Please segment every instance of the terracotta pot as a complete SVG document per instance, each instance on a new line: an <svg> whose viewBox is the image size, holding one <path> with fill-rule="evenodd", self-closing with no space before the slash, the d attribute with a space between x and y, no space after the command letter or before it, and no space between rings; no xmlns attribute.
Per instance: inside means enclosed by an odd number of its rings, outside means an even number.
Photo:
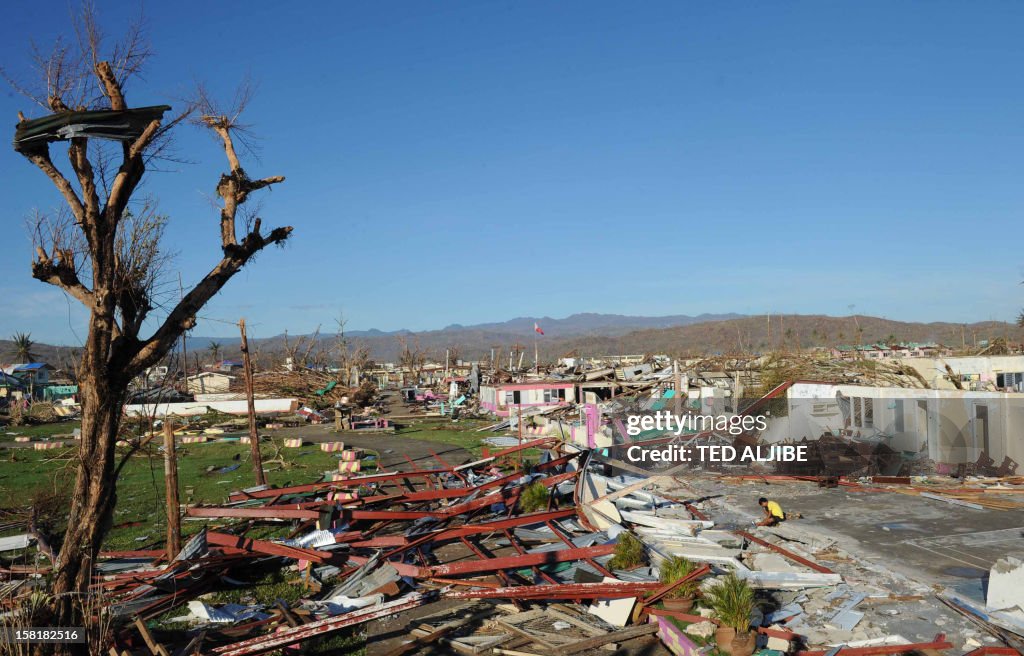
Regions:
<svg viewBox="0 0 1024 656"><path fill-rule="evenodd" d="M736 634L735 629L728 627L719 627L715 632L716 644L720 652L732 655L732 644Z"/></svg>
<svg viewBox="0 0 1024 656"><path fill-rule="evenodd" d="M745 632L736 634L731 643L731 656L751 656L755 649L756 643L756 634L750 630Z"/></svg>
<svg viewBox="0 0 1024 656"><path fill-rule="evenodd" d="M665 609L686 613L689 613L693 608L695 601L691 595L687 597L673 598L664 598L662 602Z"/></svg>

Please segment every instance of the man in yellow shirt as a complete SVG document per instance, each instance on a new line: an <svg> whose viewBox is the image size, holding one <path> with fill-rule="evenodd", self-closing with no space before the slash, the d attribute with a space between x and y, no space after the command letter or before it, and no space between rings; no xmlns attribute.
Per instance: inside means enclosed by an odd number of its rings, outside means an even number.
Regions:
<svg viewBox="0 0 1024 656"><path fill-rule="evenodd" d="M756 526L775 526L787 519L786 515L778 502L769 500L767 498L761 497L758 502L765 512L765 517Z"/></svg>

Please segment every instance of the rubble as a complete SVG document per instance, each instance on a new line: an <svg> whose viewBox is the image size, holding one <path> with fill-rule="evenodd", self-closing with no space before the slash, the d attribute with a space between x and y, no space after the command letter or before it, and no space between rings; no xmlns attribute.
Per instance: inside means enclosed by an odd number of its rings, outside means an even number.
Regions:
<svg viewBox="0 0 1024 656"><path fill-rule="evenodd" d="M930 473L814 476L773 472L689 470L683 475L641 475L600 454L606 449L596 444L617 431L614 415L587 429L585 417L570 431L570 409L561 406L530 413L531 427L512 419L484 427L515 426L513 435L487 435L484 457L468 462L448 462L435 452L429 468L415 463L362 474L360 450L333 436L319 443L319 450L338 456L338 469L282 488L259 486L230 492L220 505L189 505L185 518L204 525L169 563L158 550L105 552L96 568L94 587L109 599L117 654L182 653L242 656L301 646L334 634L370 627L371 653L539 654L604 652L636 653L655 642L672 653L707 653L724 621L697 595L689 611L672 608L672 590L691 580L703 591L730 571L754 591L759 607L750 617L760 655L860 656L975 649L974 656L1007 656L1024 644L1020 560L1007 556L991 570L986 598L953 588L940 592L890 571L842 537L797 521L769 529L753 526L737 495L746 487L775 486L796 495L841 494L867 500L893 496L916 498L943 513L1011 512L1024 506L1024 479L979 459L974 474L956 478ZM247 587L250 570L277 571L300 592L294 603L220 602L214 592ZM668 367L578 374L594 383L607 376L631 390L655 390L675 373ZM670 584L659 581L659 565L679 556L696 564L691 574ZM639 539L646 562L621 568L613 561L618 544ZM674 401L674 395L615 399L620 407L656 409ZM547 504L527 512L520 501L527 487L539 484ZM2 551L30 549L28 535L0 538ZM372 632L386 624L395 636L377 649ZM3 574L15 580L44 570L6 567ZM214 427L183 438L196 442L220 435ZM436 392L413 403L444 404L450 396ZM480 411L471 398L458 404L468 415ZM161 630L162 623L186 622L186 630ZM285 447L302 447L302 437L288 437ZM995 635L1008 651L991 651ZM907 530L894 522L876 530ZM26 594L19 586L6 594Z"/></svg>

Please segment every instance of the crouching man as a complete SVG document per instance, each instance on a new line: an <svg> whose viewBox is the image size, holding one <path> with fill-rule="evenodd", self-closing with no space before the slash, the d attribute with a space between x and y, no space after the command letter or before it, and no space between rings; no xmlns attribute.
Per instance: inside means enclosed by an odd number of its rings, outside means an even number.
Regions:
<svg viewBox="0 0 1024 656"><path fill-rule="evenodd" d="M776 526L787 519L786 513L783 510L778 502L762 497L757 501L764 511L765 516L761 521L757 523L757 526Z"/></svg>

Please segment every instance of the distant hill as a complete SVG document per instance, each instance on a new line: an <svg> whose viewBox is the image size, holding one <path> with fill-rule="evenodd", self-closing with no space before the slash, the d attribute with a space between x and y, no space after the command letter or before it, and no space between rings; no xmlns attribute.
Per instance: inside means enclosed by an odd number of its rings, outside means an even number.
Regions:
<svg viewBox="0 0 1024 656"><path fill-rule="evenodd" d="M480 331L528 336L534 334L534 323L538 324L549 336L566 337L591 334L598 334L608 336L625 334L634 330L676 327L711 321L715 321L738 318L744 315L732 314L673 315L656 317L633 316L612 314L578 313L562 319L556 319L549 317L521 317L498 323L486 323L466 327L455 323L446 327L442 331Z"/></svg>
<svg viewBox="0 0 1024 656"><path fill-rule="evenodd" d="M372 334L349 332L350 342L367 347L377 361L395 361L400 351L399 335L420 346L436 359L443 359L446 348L455 347L463 358L474 359L486 356L492 347L505 354L516 342L525 347L531 360L534 341L533 324L536 320L546 332L537 339L542 358L550 360L574 351L582 355L599 355L623 353L652 353L704 355L740 352L761 352L786 346L791 349L889 341L937 342L955 347L1003 337L1015 342L1024 342L1024 331L1013 324L989 321L963 325L949 322L920 323L898 321L868 316L772 315L770 333L767 316L711 315L664 317L622 317L618 315L574 315L561 320L526 317L495 324L472 326L450 326L445 329L415 333L400 331ZM263 352L283 350L283 337L274 337L258 342ZM190 338L190 348L206 348L201 338ZM636 323L646 322L650 327L627 329L630 321ZM238 344L220 340L227 348L236 349ZM679 322L668 327L654 327L673 322Z"/></svg>
<svg viewBox="0 0 1024 656"><path fill-rule="evenodd" d="M81 349L77 347L57 346L39 343L34 345L32 351L35 356L35 361L48 363L60 369L67 369L73 367L77 361L78 354ZM0 363L7 364L21 364L14 355L13 342L7 339L0 339Z"/></svg>
<svg viewBox="0 0 1024 656"><path fill-rule="evenodd" d="M651 317L590 313L579 313L560 319L548 317L521 317L502 322L489 323L466 326L453 324L441 329L414 333L405 329L393 331L367 330L346 331L346 336L349 340L369 348L374 358L380 360L394 360L399 350L398 337L405 336L433 354L443 356L445 348L456 346L462 354L468 357L478 357L489 352L491 347L506 346L533 339L535 322L546 332L542 340L548 342L571 338L621 336L637 330L675 327L741 317L737 314L724 314L678 315ZM196 336L189 338L189 349L205 350L212 341L223 345L227 357L237 353L239 340L235 338L212 338ZM257 340L263 350L284 350L284 335ZM324 341L334 340L333 335L325 334L320 336ZM289 340L295 341L303 336L289 335Z"/></svg>
<svg viewBox="0 0 1024 656"><path fill-rule="evenodd" d="M715 315L649 317L597 314L578 314L562 319L523 317L504 322L467 326L451 325L443 329L414 333L407 331L351 331L347 336L352 344L366 347L376 361L396 361L400 352L399 335L428 352L429 357L443 361L446 348L455 348L463 359L477 359L489 354L491 347L504 354L517 342L525 348L528 360L532 360L534 321L541 325L546 335L536 337L542 359L549 361L566 354L595 355L630 353L658 353L695 356L743 352L764 352L776 348L805 349L809 347L892 341L937 342L954 347L973 345L986 339L1005 338L1012 342L1024 342L1024 330L1011 323L990 321L967 324L944 322L923 323L895 321L871 316L772 315L770 324L767 316ZM206 361L211 356L206 349L213 340L222 345L220 358L238 357L238 340L192 336L188 340L190 362L197 353ZM39 344L36 349L40 360L61 363L71 349ZM284 336L252 340L261 354L284 353ZM0 339L0 362L7 361L11 342ZM333 343L334 335L321 335L322 348ZM293 343L301 336L288 336Z"/></svg>
<svg viewBox="0 0 1024 656"><path fill-rule="evenodd" d="M775 315L771 316L770 339L768 316L762 315L665 329L635 331L619 336L572 338L560 341L558 347L567 351L576 349L583 353L608 353L637 352L704 355L724 353L760 352L783 347L798 349L820 346L894 341L913 342L937 342L951 347L972 346L978 342L1002 337L1014 342L1024 341L1024 330L1012 324L992 321L964 324L944 322L922 323L897 321L867 316L834 317L822 315Z"/></svg>

